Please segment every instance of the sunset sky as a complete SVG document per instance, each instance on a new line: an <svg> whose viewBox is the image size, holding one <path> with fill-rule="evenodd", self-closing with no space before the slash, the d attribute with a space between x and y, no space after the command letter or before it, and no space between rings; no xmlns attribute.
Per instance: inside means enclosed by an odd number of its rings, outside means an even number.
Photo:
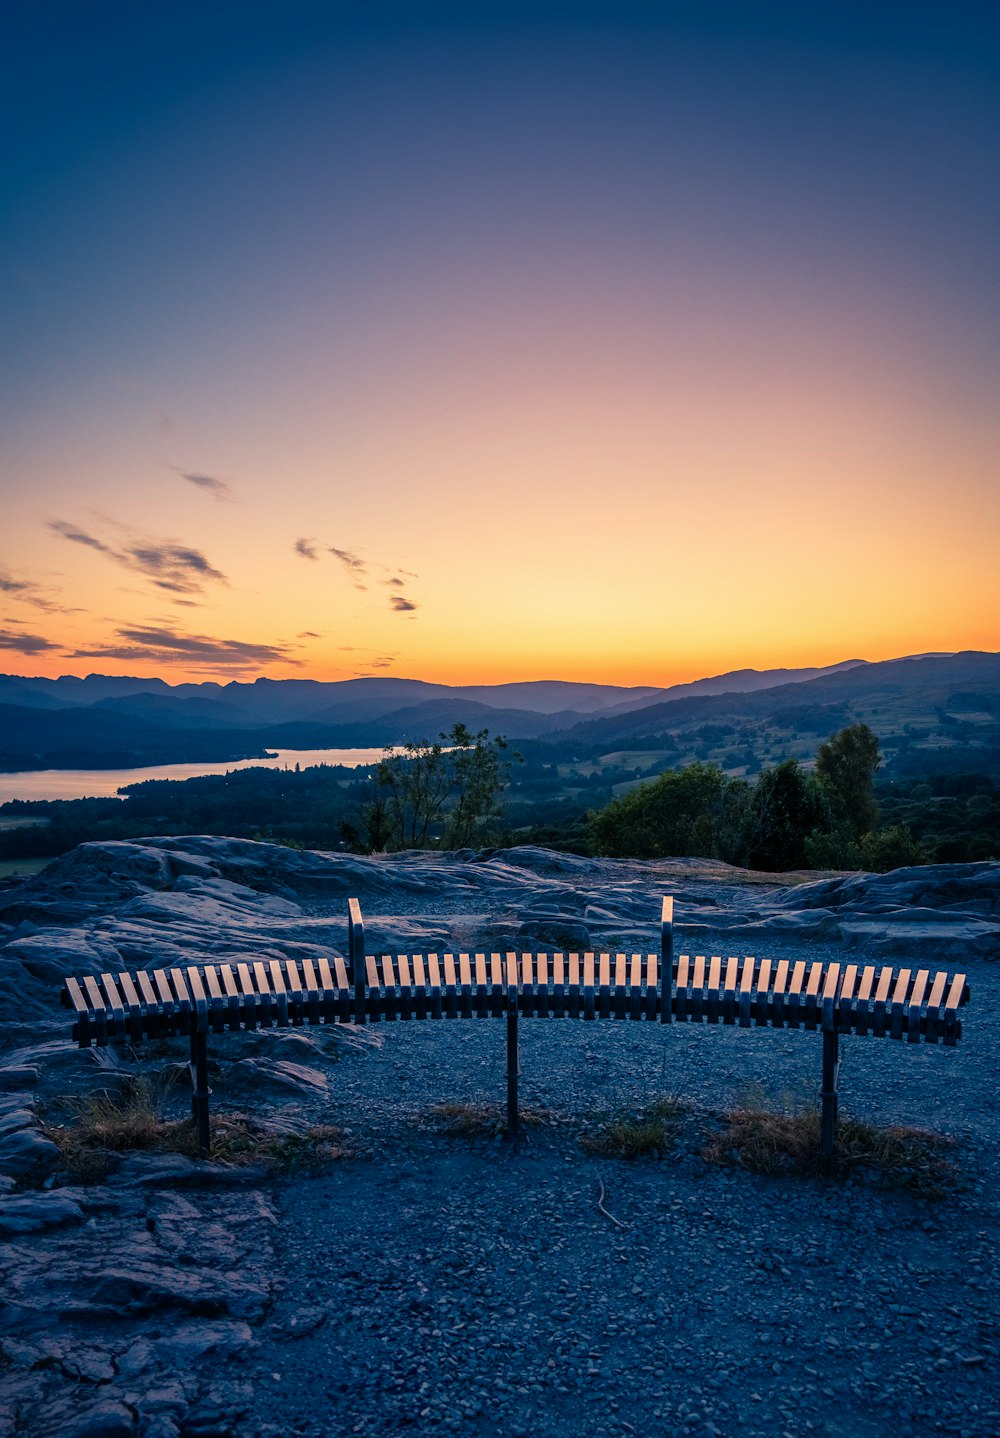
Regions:
<svg viewBox="0 0 1000 1438"><path fill-rule="evenodd" d="M1000 26L989 5L623 5L94 3L5 6L0 93L0 669L17 674L161 674L164 678L347 677L376 672L458 683L544 678L661 685L723 671L1000 645Z"/></svg>

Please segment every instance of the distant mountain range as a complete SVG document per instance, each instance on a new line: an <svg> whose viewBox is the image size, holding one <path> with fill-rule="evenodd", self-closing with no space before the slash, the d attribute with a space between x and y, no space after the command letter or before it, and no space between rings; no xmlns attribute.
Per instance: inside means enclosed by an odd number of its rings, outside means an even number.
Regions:
<svg viewBox="0 0 1000 1438"><path fill-rule="evenodd" d="M838 727L837 719L881 708L884 715L912 714L915 706L946 708L953 691L974 689L979 712L992 713L991 705L1000 694L1000 654L969 652L953 655L920 655L876 664L853 658L825 668L741 670L663 689L548 681L481 686L451 686L410 679L373 677L336 682L259 679L253 682L167 684L163 679L96 675L50 679L0 675L0 769L108 767L187 761L227 761L262 753L267 749L372 746L435 737L458 721L518 740L548 739L596 753L702 724L772 724L791 733Z"/></svg>

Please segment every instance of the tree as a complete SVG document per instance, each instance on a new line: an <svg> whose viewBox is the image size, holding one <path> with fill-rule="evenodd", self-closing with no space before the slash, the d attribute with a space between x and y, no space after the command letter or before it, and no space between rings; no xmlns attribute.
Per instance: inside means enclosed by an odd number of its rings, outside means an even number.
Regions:
<svg viewBox="0 0 1000 1438"><path fill-rule="evenodd" d="M816 776L827 792L834 821L844 825L855 842L874 830L878 820L878 810L873 791L874 776L881 762L878 738L865 723L857 723L839 731L820 746L817 753Z"/></svg>
<svg viewBox="0 0 1000 1438"><path fill-rule="evenodd" d="M487 728L473 735L464 724L458 723L432 743L425 740L407 743L398 749L388 748L372 773L375 792L365 811L368 845L372 851L414 848L460 848L487 837L492 826L503 817L502 794L509 781L509 768L502 756L508 745L502 736L490 740Z"/></svg>
<svg viewBox="0 0 1000 1438"><path fill-rule="evenodd" d="M714 856L717 850L718 829L724 818L727 778L715 764L695 763L682 770L670 770L611 801L605 808L590 816L589 831L595 853L615 857Z"/></svg>
<svg viewBox="0 0 1000 1438"><path fill-rule="evenodd" d="M809 837L815 831L825 828L829 813L823 790L816 780L802 770L797 760L789 759L763 771L750 793L744 840L744 863L751 868L775 872L805 867L809 864Z"/></svg>

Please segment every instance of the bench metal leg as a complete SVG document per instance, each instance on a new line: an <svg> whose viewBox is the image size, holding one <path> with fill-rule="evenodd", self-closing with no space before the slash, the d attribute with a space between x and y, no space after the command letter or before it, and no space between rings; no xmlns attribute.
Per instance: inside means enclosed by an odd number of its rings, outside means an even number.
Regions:
<svg viewBox="0 0 1000 1438"><path fill-rule="evenodd" d="M839 1037L838 1032L823 1030L823 1068L821 1098L821 1152L824 1157L832 1157L833 1153L839 1103L837 1091L840 1065L839 1056Z"/></svg>
<svg viewBox="0 0 1000 1438"><path fill-rule="evenodd" d="M192 1028L191 1039L191 1053L190 1072L192 1084L192 1115L196 1127L199 1150L203 1156L208 1156L210 1149L209 1099L211 1091L208 1083L207 1033Z"/></svg>
<svg viewBox="0 0 1000 1438"><path fill-rule="evenodd" d="M516 990L508 993L507 1013L507 1138L514 1141L518 1136L519 1124L518 1101L518 1011Z"/></svg>

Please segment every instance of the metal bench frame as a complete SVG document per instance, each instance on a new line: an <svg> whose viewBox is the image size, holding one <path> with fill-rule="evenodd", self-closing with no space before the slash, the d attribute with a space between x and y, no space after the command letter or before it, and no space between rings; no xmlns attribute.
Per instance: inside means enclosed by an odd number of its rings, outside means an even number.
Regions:
<svg viewBox="0 0 1000 1438"><path fill-rule="evenodd" d="M518 1018L572 1017L708 1023L822 1031L821 1150L831 1156L837 1122L840 1038L852 1034L956 1045L962 1033L958 1010L970 999L966 975L869 965L690 955L673 953L673 898L665 897L662 906L659 954L532 952L374 955L366 953L364 925L358 900L348 900L348 957L334 953L314 961L248 959L202 965L64 980L63 1001L74 1010L73 1036L81 1047L189 1033L191 1048L192 1109L202 1153L210 1152L208 1033L261 1027L468 1017L505 1017L507 1042L507 1130L512 1138L518 1133Z"/></svg>

